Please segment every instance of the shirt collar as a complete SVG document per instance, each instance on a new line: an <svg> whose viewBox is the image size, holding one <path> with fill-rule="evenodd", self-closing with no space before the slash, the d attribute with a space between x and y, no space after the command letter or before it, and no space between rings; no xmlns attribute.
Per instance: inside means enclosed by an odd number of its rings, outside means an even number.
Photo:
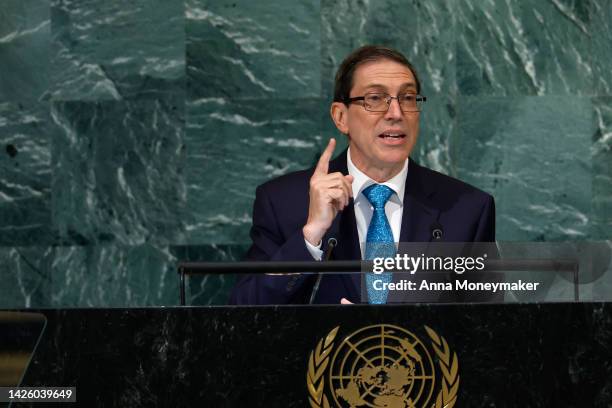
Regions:
<svg viewBox="0 0 612 408"><path fill-rule="evenodd" d="M348 173L353 176L354 180L352 184L353 197L357 198L363 190L376 182L369 177L355 166L351 158L351 151L349 146L347 153L347 163ZM379 184L385 185L392 189L396 194L389 199L393 200L397 199L398 202L403 205L403 201L408 170L408 160L407 158L401 171L391 179Z"/></svg>

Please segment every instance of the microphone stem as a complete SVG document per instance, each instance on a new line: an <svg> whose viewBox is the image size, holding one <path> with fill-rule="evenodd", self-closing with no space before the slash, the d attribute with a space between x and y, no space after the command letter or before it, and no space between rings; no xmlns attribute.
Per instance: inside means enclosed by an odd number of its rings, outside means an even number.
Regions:
<svg viewBox="0 0 612 408"><path fill-rule="evenodd" d="M328 245L325 252L323 257L323 261L329 261L334 248L337 244L337 240L334 238L330 238L328 241ZM309 301L309 304L313 304L314 300L319 288L322 278L323 274L318 274L317 278L313 287Z"/></svg>

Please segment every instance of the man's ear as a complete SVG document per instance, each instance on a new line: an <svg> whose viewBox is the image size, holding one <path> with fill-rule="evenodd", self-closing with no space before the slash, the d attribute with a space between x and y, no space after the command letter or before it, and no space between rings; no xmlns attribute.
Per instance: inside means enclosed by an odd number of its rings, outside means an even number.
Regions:
<svg viewBox="0 0 612 408"><path fill-rule="evenodd" d="M333 102L330 109L330 113L333 120L338 130L345 135L349 133L347 119L348 111L348 107L344 103L338 102Z"/></svg>

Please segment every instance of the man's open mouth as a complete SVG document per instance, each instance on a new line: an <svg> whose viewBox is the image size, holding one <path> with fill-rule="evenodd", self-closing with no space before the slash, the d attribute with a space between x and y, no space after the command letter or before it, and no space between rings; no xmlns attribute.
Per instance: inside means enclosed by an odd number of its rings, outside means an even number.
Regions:
<svg viewBox="0 0 612 408"><path fill-rule="evenodd" d="M401 133L394 133L388 132L390 133L383 133L379 135L380 138L389 139L400 139L405 137L405 134Z"/></svg>

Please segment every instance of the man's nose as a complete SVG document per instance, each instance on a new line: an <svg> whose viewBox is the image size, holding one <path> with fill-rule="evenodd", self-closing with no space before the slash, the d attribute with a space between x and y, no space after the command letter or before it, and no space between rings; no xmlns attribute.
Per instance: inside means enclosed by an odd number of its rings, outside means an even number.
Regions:
<svg viewBox="0 0 612 408"><path fill-rule="evenodd" d="M392 120L397 120L402 118L402 111L399 102L397 98L392 98L388 109L385 115L385 119Z"/></svg>

